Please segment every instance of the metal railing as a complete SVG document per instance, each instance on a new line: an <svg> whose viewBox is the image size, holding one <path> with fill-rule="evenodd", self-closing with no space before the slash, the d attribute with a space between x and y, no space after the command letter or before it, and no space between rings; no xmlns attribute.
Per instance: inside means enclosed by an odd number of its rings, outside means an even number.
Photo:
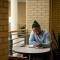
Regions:
<svg viewBox="0 0 60 60"><path fill-rule="evenodd" d="M9 47L9 55L13 55L15 52L13 52L13 50L12 50L14 46L21 46L26 44L26 33L25 32L19 32L19 31L11 31L11 32L9 32L8 43L10 45L8 47ZM14 36L16 36L15 38ZM24 42L23 44L22 42ZM14 41L16 41L14 42ZM14 38L13 37L14 37ZM20 45L19 45L20 44Z"/></svg>

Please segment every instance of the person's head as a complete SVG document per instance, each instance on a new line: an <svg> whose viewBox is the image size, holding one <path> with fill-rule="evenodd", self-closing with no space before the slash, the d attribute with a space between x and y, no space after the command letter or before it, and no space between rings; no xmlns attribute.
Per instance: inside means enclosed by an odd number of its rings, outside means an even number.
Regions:
<svg viewBox="0 0 60 60"><path fill-rule="evenodd" d="M41 31L41 28L37 21L34 21L32 25L32 28L33 32L34 32L39 35Z"/></svg>

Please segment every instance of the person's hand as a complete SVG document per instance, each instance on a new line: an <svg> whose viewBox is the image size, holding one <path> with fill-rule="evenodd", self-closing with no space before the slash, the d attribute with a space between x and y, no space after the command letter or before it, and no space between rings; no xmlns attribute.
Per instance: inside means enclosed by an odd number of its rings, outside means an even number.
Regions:
<svg viewBox="0 0 60 60"><path fill-rule="evenodd" d="M39 45L35 45L33 46L39 48L42 47L42 44L37 44Z"/></svg>

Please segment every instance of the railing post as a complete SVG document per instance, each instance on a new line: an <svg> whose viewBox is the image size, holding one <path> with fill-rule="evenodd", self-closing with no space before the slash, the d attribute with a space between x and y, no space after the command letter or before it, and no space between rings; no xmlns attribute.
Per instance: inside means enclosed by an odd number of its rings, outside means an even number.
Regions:
<svg viewBox="0 0 60 60"><path fill-rule="evenodd" d="M9 45L10 43L9 48L9 54L12 55L13 54L12 50L13 46L12 34L10 31L10 38Z"/></svg>

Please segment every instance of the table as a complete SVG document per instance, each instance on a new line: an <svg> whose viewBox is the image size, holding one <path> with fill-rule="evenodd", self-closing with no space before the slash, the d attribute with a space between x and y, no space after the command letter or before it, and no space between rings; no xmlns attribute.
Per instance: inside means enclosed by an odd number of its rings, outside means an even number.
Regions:
<svg viewBox="0 0 60 60"><path fill-rule="evenodd" d="M13 50L14 51L18 53L27 54L29 54L29 60L31 60L31 54L36 54L41 53L45 53L50 51L50 48L35 48L23 47L14 47Z"/></svg>

